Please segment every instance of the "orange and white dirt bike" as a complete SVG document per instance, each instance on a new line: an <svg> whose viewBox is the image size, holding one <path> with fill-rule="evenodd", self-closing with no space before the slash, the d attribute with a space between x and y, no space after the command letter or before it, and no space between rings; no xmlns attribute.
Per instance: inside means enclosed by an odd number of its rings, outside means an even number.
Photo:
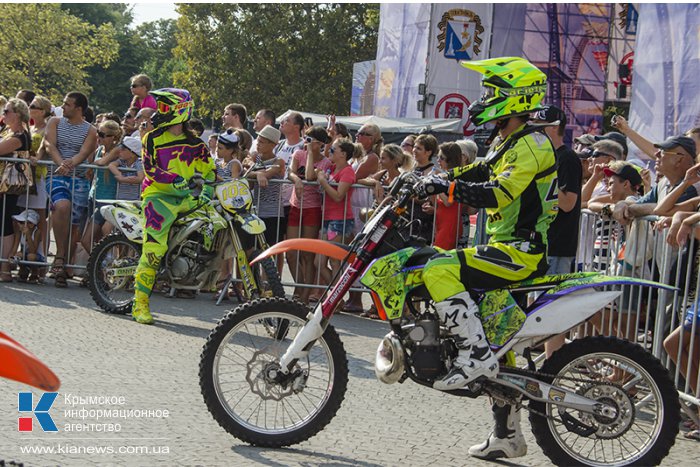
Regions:
<svg viewBox="0 0 700 467"><path fill-rule="evenodd" d="M385 385L410 381L432 389L433 383L447 373L458 353L455 339L439 316L421 275L426 262L438 252L408 234L407 205L420 189L420 179L407 172L396 179L387 197L347 249L316 239L277 243L253 262L291 248L312 251L343 260L343 265L314 310L292 299L266 298L247 303L228 313L211 333L203 349L200 365L200 385L205 402L219 424L237 438L258 446L277 447L299 443L323 430L335 415L344 398L348 380L348 365L343 343L330 321L341 299L357 279L369 288L378 313L392 328L380 343L375 360L375 374ZM552 337L579 326L621 295L620 286L646 287L673 290L671 286L635 278L606 276L596 272L537 277L496 289L469 289L478 306L486 337L501 363L497 376L477 379L464 388L447 392L452 395L472 398L489 396L496 404L527 408L532 431L544 454L555 464L602 466L657 465L668 453L679 430L680 408L677 391L669 374L658 359L638 345L611 337L585 337L565 344L540 366L535 363L530 351ZM515 367L514 352L527 361L527 366ZM541 294L530 304L526 298L531 291Z"/></svg>

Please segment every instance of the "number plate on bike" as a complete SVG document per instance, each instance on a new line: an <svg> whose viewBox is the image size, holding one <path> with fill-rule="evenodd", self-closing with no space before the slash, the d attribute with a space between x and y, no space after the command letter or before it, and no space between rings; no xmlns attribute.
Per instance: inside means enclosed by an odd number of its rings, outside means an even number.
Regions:
<svg viewBox="0 0 700 467"><path fill-rule="evenodd" d="M243 209L249 209L252 204L253 199L247 181L243 180L235 180L230 182L217 186L216 191L216 195L221 204L224 209L234 212Z"/></svg>

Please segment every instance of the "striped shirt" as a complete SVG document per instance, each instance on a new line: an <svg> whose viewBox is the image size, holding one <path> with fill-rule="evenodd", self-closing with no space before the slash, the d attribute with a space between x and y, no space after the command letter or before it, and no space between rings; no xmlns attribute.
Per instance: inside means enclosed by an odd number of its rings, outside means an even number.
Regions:
<svg viewBox="0 0 700 467"><path fill-rule="evenodd" d="M141 184L133 184L118 182L116 194L118 200L137 200L140 198L141 188ZM143 171L142 161L138 157L133 164L129 164L125 161L121 159L118 160L118 165L119 169L129 168L130 169L135 169L138 171ZM134 177L138 175L137 172L131 171L122 171L122 175L126 177Z"/></svg>
<svg viewBox="0 0 700 467"><path fill-rule="evenodd" d="M89 122L83 121L76 125L71 124L67 118L61 118L57 126L56 143L56 147L63 160L70 159L80 152L87 137L90 126ZM78 167L75 172L76 177L84 178L87 169Z"/></svg>

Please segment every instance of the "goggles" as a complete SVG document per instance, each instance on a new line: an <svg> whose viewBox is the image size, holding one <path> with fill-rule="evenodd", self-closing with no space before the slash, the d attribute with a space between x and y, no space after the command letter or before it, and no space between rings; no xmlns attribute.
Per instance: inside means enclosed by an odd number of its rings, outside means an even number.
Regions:
<svg viewBox="0 0 700 467"><path fill-rule="evenodd" d="M193 101L185 101L187 102L182 102L174 105L170 105L163 102L157 102L158 113L165 113L176 112L190 107L193 105Z"/></svg>

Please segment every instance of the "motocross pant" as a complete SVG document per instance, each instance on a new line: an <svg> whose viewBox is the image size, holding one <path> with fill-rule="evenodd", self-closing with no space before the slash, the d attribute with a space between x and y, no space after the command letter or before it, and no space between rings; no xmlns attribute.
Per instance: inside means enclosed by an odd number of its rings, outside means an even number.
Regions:
<svg viewBox="0 0 700 467"><path fill-rule="evenodd" d="M198 203L193 197L180 197L164 195L151 195L142 200L142 209L144 217L144 230L141 256L135 274L135 302L148 304L160 262L167 251L169 232L172 225L180 214L194 210Z"/></svg>
<svg viewBox="0 0 700 467"><path fill-rule="evenodd" d="M443 251L432 257L425 265L422 275L425 285L433 300L440 302L452 296L468 290L492 290L516 282L543 275L547 272L546 247L533 247L532 243L523 242L521 243L492 243L471 248Z"/></svg>

